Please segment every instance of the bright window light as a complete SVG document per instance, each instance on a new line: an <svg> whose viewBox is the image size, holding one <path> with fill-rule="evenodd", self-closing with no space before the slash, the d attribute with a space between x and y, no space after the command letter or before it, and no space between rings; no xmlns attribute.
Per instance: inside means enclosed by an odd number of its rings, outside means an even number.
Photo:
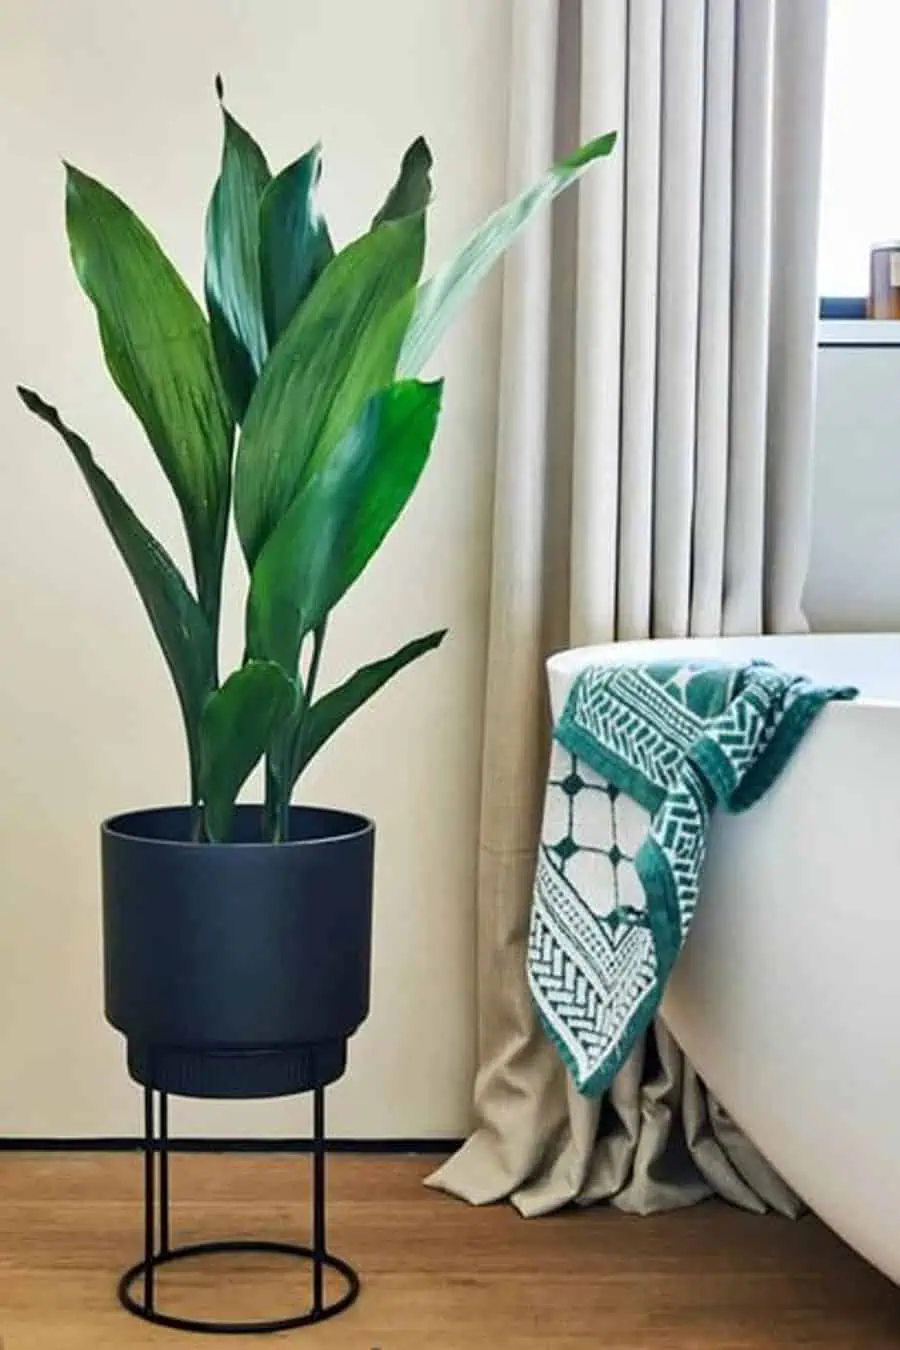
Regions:
<svg viewBox="0 0 900 1350"><path fill-rule="evenodd" d="M872 246L900 241L900 158L897 153L897 136L900 125L900 0L829 0L824 130L822 207L819 264L819 294L825 296L865 296L869 288L869 257Z"/></svg>

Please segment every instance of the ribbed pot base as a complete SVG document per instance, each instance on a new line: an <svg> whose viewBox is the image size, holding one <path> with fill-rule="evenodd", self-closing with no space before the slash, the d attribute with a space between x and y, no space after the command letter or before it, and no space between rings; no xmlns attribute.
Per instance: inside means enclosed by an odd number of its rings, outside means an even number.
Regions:
<svg viewBox="0 0 900 1350"><path fill-rule="evenodd" d="M335 1040L267 1050L190 1049L149 1047L130 1039L127 1044L128 1073L137 1083L160 1092L185 1097L224 1099L268 1098L303 1093L332 1083L341 1077L346 1068L347 1040Z"/></svg>

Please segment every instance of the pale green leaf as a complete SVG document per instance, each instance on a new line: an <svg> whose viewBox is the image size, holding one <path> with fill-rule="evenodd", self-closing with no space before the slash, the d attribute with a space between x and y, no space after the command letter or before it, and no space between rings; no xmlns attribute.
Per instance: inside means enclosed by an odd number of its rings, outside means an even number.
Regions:
<svg viewBox="0 0 900 1350"><path fill-rule="evenodd" d="M557 195L576 181L595 160L611 154L617 135L611 132L590 142L554 166L536 183L496 212L474 233L456 256L419 289L412 318L408 326L398 364L398 375L409 376L418 374L461 307L536 212L548 206Z"/></svg>

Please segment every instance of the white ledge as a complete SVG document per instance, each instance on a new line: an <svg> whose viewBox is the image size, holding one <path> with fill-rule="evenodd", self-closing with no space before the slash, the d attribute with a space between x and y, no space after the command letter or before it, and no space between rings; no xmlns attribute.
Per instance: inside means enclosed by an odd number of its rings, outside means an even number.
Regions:
<svg viewBox="0 0 900 1350"><path fill-rule="evenodd" d="M834 319L819 320L818 331L818 346L900 346L900 320Z"/></svg>

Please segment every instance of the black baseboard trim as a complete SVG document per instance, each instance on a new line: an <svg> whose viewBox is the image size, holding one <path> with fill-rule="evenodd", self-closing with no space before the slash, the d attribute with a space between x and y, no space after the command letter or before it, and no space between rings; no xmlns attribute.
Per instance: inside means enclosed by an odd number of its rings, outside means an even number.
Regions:
<svg viewBox="0 0 900 1350"><path fill-rule="evenodd" d="M187 1138L171 1138L169 1146L172 1153L230 1154L239 1153L306 1154L311 1151L311 1141L306 1139L257 1138ZM141 1151L144 1142L139 1137L81 1138L28 1138L2 1137L0 1141L0 1153L24 1152L71 1153L125 1153ZM330 1154L441 1155L453 1152L464 1142L456 1138L402 1139L362 1139L334 1138L327 1140L326 1149Z"/></svg>

